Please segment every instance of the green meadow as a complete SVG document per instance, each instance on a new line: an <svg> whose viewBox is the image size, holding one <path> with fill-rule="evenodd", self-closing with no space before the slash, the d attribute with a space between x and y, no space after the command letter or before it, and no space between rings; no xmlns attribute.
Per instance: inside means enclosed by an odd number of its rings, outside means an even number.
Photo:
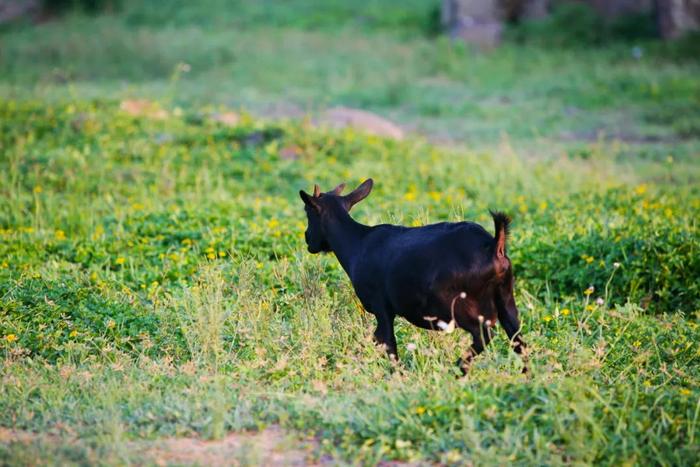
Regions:
<svg viewBox="0 0 700 467"><path fill-rule="evenodd" d="M291 1L269 8L260 2L200 2L120 2L117 9L96 15L74 12L37 24L4 25L0 31L0 465L102 465L314 463L372 465L386 461L454 465L698 465L700 453L700 62L673 44L617 39L603 45L552 45L515 30L498 50L476 51L435 34L435 1L373 1L351 8L348 2ZM393 223L416 226L439 221L472 220L493 231L488 208L507 211L514 219L509 245L531 372L526 376L502 329L462 379L454 363L471 345L467 332L430 333L397 319L400 363L392 363L372 342L375 317L363 311L335 257L308 254L304 240L305 216L298 190L358 184L370 176L376 181L372 194L352 210L354 218L366 224ZM349 128L335 129L314 125L314 114L336 105L366 109L400 124L407 134L400 142ZM210 451L183 457L177 440L200 440ZM234 112L238 117L233 125L218 117ZM138 111L129 111L128 102L141 102ZM222 449L222 440L239 440Z"/></svg>

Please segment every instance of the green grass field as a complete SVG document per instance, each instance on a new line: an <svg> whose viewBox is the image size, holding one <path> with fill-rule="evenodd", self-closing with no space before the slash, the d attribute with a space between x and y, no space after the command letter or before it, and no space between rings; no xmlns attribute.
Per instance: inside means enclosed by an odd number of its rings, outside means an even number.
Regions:
<svg viewBox="0 0 700 467"><path fill-rule="evenodd" d="M117 12L91 17L72 14L35 26L5 26L0 36L0 465L211 463L256 464L278 460L370 465L390 460L456 465L559 464L696 465L700 462L700 160L700 63L674 58L668 46L647 42L572 49L510 42L493 52L479 53L431 35L434 1L374 2L350 10L346 2L293 1L269 10L253 2L124 2ZM531 374L524 376L502 330L462 380L453 362L471 345L466 333L429 333L397 320L400 364L391 364L371 341L375 318L362 311L335 257L308 255L304 242L305 214L297 190L359 182L374 177L376 188L352 213L360 222L416 225L447 220L473 220L492 230L488 208L502 209L515 217L509 245L525 337L530 346ZM410 134L403 142L383 139L357 131L314 128L300 116L336 104L368 109L404 125ZM209 440L212 453L183 457L171 443L193 438ZM120 101L148 98L160 112L135 116L120 109ZM229 108L243 115L234 128L210 117ZM219 443L232 438L244 440L224 451ZM645 50L640 59L630 52L635 46Z"/></svg>

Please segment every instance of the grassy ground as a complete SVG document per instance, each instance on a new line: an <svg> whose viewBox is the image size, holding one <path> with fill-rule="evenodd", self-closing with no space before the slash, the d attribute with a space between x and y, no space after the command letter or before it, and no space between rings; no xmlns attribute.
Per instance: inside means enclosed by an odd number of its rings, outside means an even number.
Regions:
<svg viewBox="0 0 700 467"><path fill-rule="evenodd" d="M392 2L392 15L378 14L376 1L352 13L339 1L315 10L298 2L271 13L251 2L216 10L173 1L171 9L127 2L119 13L92 18L71 16L35 27L10 27L1 32L0 81L0 426L14 431L0 438L0 462L12 464L157 462L149 453L166 437L227 440L230 432L283 430L288 458L371 464L387 459L454 464L563 464L576 463L692 465L700 461L700 329L698 152L700 87L697 63L669 60L655 44L645 44L642 59L633 58L630 43L586 51L510 45L482 55L429 36L431 3ZM365 223L392 222L414 225L443 220L471 219L491 228L487 208L496 206L516 216L511 246L525 335L531 347L531 375L525 377L502 332L464 380L455 378L454 360L470 346L465 333L431 334L400 321L397 331L402 362L393 367L371 343L373 319L361 310L336 259L308 255L303 242L304 217L298 189L358 182L370 175L378 182L373 194L353 212ZM258 118L279 116L279 107L303 112L337 104L360 106L393 118L417 133L400 143L350 131L326 132L297 121L273 122ZM146 96L166 111L163 119L129 115L118 108L120 99ZM268 445L253 443L226 453L231 462L257 464ZM209 118L224 106L247 109L251 113L232 129ZM300 157L286 158L291 147Z"/></svg>

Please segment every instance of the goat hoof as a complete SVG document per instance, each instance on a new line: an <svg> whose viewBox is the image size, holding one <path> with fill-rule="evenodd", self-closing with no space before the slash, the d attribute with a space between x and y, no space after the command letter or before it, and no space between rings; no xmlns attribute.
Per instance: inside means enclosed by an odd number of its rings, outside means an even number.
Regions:
<svg viewBox="0 0 700 467"><path fill-rule="evenodd" d="M465 361L461 358L458 358L456 364L459 369L461 374L457 376L458 380L460 378L466 377L468 373L468 372L470 361Z"/></svg>

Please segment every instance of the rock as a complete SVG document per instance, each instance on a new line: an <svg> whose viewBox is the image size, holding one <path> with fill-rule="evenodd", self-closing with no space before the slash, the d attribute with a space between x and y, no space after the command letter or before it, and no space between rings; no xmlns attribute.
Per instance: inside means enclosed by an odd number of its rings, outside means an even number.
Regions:
<svg viewBox="0 0 700 467"><path fill-rule="evenodd" d="M140 99L136 99L134 100L125 100L120 103L120 109L124 112L132 116L150 118L160 120L167 118L169 116L168 112L160 107L158 103L151 101Z"/></svg>
<svg viewBox="0 0 700 467"><path fill-rule="evenodd" d="M38 15L41 9L41 3L37 0L0 0L0 24L8 23L25 18L33 19Z"/></svg>
<svg viewBox="0 0 700 467"><path fill-rule="evenodd" d="M289 146L286 146L280 149L279 154L280 158L287 160L297 160L302 154L302 149L298 146L293 145Z"/></svg>
<svg viewBox="0 0 700 467"><path fill-rule="evenodd" d="M606 20L613 20L627 15L642 14L651 14L654 6L652 0L585 0L585 3L589 4L592 8Z"/></svg>
<svg viewBox="0 0 700 467"><path fill-rule="evenodd" d="M210 119L217 122L221 123L227 126L233 127L238 125L240 118L238 114L234 112L230 111L225 111L227 112L217 113L211 115Z"/></svg>
<svg viewBox="0 0 700 467"><path fill-rule="evenodd" d="M388 120L373 113L367 111L345 107L333 107L322 113L315 123L321 126L328 126L334 128L344 128L349 127L357 129L373 135L399 140L404 139L404 131L396 124Z"/></svg>
<svg viewBox="0 0 700 467"><path fill-rule="evenodd" d="M547 16L549 12L549 8L550 0L524 0L518 3L522 4L519 14L518 19L529 20L534 20L541 19Z"/></svg>
<svg viewBox="0 0 700 467"><path fill-rule="evenodd" d="M503 29L503 24L499 22L491 22L473 25L460 31L453 36L476 46L481 49L490 49L500 45Z"/></svg>
<svg viewBox="0 0 700 467"><path fill-rule="evenodd" d="M549 5L555 0L499 0L500 12L500 17L506 21L516 23L522 20L535 20L545 18L549 13Z"/></svg>
<svg viewBox="0 0 700 467"><path fill-rule="evenodd" d="M665 39L673 39L682 36L684 33L700 29L700 0L656 0L656 7L657 23L660 36Z"/></svg>
<svg viewBox="0 0 700 467"><path fill-rule="evenodd" d="M499 44L503 30L502 13L498 0L443 0L441 14L443 27L453 39L460 39L483 48L491 48Z"/></svg>
<svg viewBox="0 0 700 467"><path fill-rule="evenodd" d="M442 4L442 23L449 31L482 23L499 22L501 18L499 4L498 0L445 0Z"/></svg>
<svg viewBox="0 0 700 467"><path fill-rule="evenodd" d="M503 29L502 18L503 14L499 0L443 0L441 14L442 25L452 38L458 38L483 48L490 48L499 45Z"/></svg>

